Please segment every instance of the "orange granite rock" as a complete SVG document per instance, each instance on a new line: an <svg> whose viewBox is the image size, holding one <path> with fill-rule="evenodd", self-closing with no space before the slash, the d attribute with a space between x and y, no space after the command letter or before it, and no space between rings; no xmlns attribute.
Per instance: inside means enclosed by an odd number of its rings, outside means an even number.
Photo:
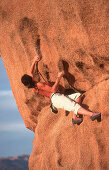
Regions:
<svg viewBox="0 0 109 170"><path fill-rule="evenodd" d="M109 89L109 46L109 26L108 22L109 18L109 4L107 0L96 1L74 0L58 0L46 1L42 0L38 1L34 0L10 0L0 0L0 21L1 25L0 32L0 54L3 60L10 82L13 93L20 113L24 121L26 127L35 132L35 136L33 144L33 149L29 161L29 169L32 170L56 170L60 169L71 170L93 170L91 169L98 170L109 169L108 157L109 151L108 123L109 119L109 99L108 95ZM86 91L83 103L84 107L94 111L98 111L102 113L102 121L98 123L97 121L92 122L88 117L84 117L84 121L80 126L72 125L72 113L66 115L64 110L59 110L59 114L55 115L50 111L49 106L50 102L47 98L37 95L31 90L26 89L21 83L21 78L24 73L29 74L32 61L35 55L40 50L43 59L39 62L39 70L44 78L40 77L43 82L43 78L47 81L55 81L57 76L58 71L62 69L62 64L67 72L66 77L62 78L61 85L65 88L75 88L82 91Z"/></svg>

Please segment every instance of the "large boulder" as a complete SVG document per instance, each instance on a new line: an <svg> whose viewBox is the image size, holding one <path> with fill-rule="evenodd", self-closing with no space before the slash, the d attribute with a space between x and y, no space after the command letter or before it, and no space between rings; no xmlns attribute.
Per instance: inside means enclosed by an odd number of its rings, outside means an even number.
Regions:
<svg viewBox="0 0 109 170"><path fill-rule="evenodd" d="M108 157L109 153L108 122L109 118L108 114L109 106L109 56L108 44L109 42L109 27L108 23L109 17L109 4L107 0L96 1L82 0L50 0L42 0L38 1L26 0L21 1L19 0L0 0L0 21L1 25L0 32L0 54L3 60L10 82L13 93L20 113L24 121L26 127L35 132L35 136L33 144L33 149L29 161L29 166L30 170L54 170L58 169L81 170L93 169L98 170L109 169ZM66 76L62 79L61 84L64 88L74 88L85 92L85 98L83 102L84 107L94 111L98 111L102 113L102 118L101 122L91 121L88 117L84 117L84 121L80 126L72 125L72 113L66 114L64 110L59 110L57 115L52 114L49 108L50 101L46 98L36 94L30 89L29 90L21 84L21 76L26 73L29 74L32 61L35 55L39 50L42 55L42 59L39 63L39 70L41 74L41 80L54 82L60 69L60 63L62 63L67 72Z"/></svg>

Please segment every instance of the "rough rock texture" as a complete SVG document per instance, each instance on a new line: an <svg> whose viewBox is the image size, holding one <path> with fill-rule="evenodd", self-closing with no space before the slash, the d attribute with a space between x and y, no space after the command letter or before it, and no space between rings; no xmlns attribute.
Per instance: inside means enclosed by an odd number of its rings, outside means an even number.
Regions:
<svg viewBox="0 0 109 170"><path fill-rule="evenodd" d="M109 49L108 45L109 43L109 4L108 0L60 0L12 0L0 0L0 21L1 25L0 30L0 53L4 62L11 86L17 105L25 124L25 126L35 132L35 136L33 144L33 149L29 161L29 166L30 170L56 170L60 169L71 170L98 170L109 169L109 139L108 135L109 107ZM39 69L45 80L55 81L59 68L60 61L62 61L67 72L66 78L62 78L61 85L65 88L70 88L73 86L78 89L85 91L84 107L91 109L93 111L101 111L102 115L102 121L99 123L95 121L93 123L88 117L84 117L84 121L80 126L72 125L72 113L66 115L64 110L59 110L59 114L55 115L50 112L49 105L49 100L33 93L33 91L25 88L21 83L21 76L25 73L29 73L32 60L39 49L42 54L42 59L39 64Z"/></svg>

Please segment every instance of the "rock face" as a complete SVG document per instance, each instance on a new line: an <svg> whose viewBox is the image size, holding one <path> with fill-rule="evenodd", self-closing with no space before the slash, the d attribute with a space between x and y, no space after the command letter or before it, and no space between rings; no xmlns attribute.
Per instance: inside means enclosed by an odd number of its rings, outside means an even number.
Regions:
<svg viewBox="0 0 109 170"><path fill-rule="evenodd" d="M53 1L43 0L38 1L34 0L15 0L0 0L0 24L1 22L0 35L1 39L0 44L0 53L7 71L12 89L17 105L25 124L25 126L35 132L35 136L33 144L33 149L29 161L29 166L30 170L56 170L60 169L71 170L91 170L93 169L98 170L109 169L109 159L108 161L109 149L108 125L109 117L109 55L108 45L109 41L109 23L109 5L108 0L91 0L93 1L85 0L51 0ZM67 71L66 77L62 79L61 84L64 88L72 88L72 86L82 91L86 91L83 103L85 108L88 108L93 111L100 111L102 114L102 121L99 123L95 121L93 123L88 117L84 117L84 121L80 126L72 125L72 113L66 115L64 110L60 110L56 116L50 111L49 107L50 101L47 99L38 95L34 94L32 90L26 89L21 83L21 76L26 73L29 74L31 64L35 54L39 49L42 54L42 59L39 63L39 69L42 75L40 80L43 81L43 77L47 81L55 81L59 68L60 61L62 61L64 67Z"/></svg>

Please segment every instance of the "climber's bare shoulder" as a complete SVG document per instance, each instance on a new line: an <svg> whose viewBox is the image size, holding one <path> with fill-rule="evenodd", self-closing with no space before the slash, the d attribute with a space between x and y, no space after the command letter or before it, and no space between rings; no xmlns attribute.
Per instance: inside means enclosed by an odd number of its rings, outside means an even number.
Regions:
<svg viewBox="0 0 109 170"><path fill-rule="evenodd" d="M52 87L51 87L49 83L43 82L37 82L36 85L38 89L46 90L48 90L46 91L51 90Z"/></svg>

